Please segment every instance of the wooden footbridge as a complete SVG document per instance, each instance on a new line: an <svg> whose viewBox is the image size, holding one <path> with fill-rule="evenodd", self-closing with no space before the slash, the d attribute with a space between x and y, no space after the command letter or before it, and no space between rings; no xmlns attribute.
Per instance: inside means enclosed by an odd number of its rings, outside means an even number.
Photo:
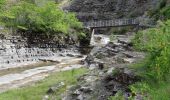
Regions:
<svg viewBox="0 0 170 100"><path fill-rule="evenodd" d="M151 19L145 18L132 18L128 19L122 19L108 20L104 20L94 21L84 22L83 25L85 28L97 28L112 27L116 27L131 26L135 26L137 25L143 27L141 26L146 27L151 27L153 26L152 23Z"/></svg>
<svg viewBox="0 0 170 100"><path fill-rule="evenodd" d="M105 20L93 21L85 22L83 23L84 27L85 28L89 29L91 32L91 36L90 45L94 45L95 42L94 41L95 28L102 28L113 27L117 27L132 26L147 27L155 27L152 25L154 25L152 20L147 18L132 18L130 19L123 19L109 20Z"/></svg>

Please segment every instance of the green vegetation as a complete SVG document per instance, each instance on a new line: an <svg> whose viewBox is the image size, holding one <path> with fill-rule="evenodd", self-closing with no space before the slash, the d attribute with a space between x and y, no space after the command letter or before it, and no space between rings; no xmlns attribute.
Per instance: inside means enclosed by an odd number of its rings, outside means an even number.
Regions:
<svg viewBox="0 0 170 100"><path fill-rule="evenodd" d="M166 19L170 19L170 5L168 5L168 6L163 8L160 12L161 15L165 17L165 21Z"/></svg>
<svg viewBox="0 0 170 100"><path fill-rule="evenodd" d="M63 94L67 86L69 86L77 83L77 82L76 78L82 75L87 72L87 69L83 68L79 68L81 69L76 69L72 71L73 70L61 72L57 72L53 73L48 77L41 81L36 83L35 85L21 88L19 89L11 90L4 93L0 94L0 100L14 100L15 97L15 100L42 100L42 99L45 95L47 90L48 90L50 86L54 85L60 82L64 82L66 85L57 91L55 91L57 92L53 94L49 97L55 97L56 100L61 100L59 99L62 92Z"/></svg>
<svg viewBox="0 0 170 100"><path fill-rule="evenodd" d="M168 0L160 0L158 5L157 5L156 9L152 10L149 12L149 16L150 16L156 19L157 20L161 19L162 20L166 20L170 18L170 14L169 16L170 13L167 12L170 12L169 8L170 8L168 4L167 5Z"/></svg>
<svg viewBox="0 0 170 100"><path fill-rule="evenodd" d="M136 37L135 40L136 41L135 46L136 48L147 51L149 54L148 58L147 59L144 64L144 65L140 66L142 67L144 71L143 73L140 71L142 75L146 75L146 78L148 78L157 82L166 81L167 78L169 73L170 73L170 53L170 28L169 30L170 24L170 20L169 20L164 23L160 23L160 24L159 28L154 28L146 30L142 32L139 32Z"/></svg>
<svg viewBox="0 0 170 100"><path fill-rule="evenodd" d="M2 11L2 9L5 4L6 0L0 0L0 11Z"/></svg>
<svg viewBox="0 0 170 100"><path fill-rule="evenodd" d="M0 18L2 23L7 27L8 27L18 32L22 32L32 34L43 34L52 35L62 33L66 34L73 33L82 34L81 32L77 32L74 30L76 30L80 31L81 29L82 24L78 21L73 13L66 13L59 8L56 3L52 1L40 0L41 2L38 2L39 0L37 0L33 2L30 2L33 0L27 0L23 1L20 1L14 4L6 10L2 12L2 14Z"/></svg>
<svg viewBox="0 0 170 100"><path fill-rule="evenodd" d="M170 20L165 21L167 22L159 22L159 26L157 28L153 28L143 31L138 32L134 40L135 48L139 50L146 51L148 56L146 58L143 62L137 65L136 66L137 74L143 78L142 82L137 83L131 86L131 90L136 94L139 93L147 96L146 100L150 99L153 100L166 100L170 99L170 96L168 92L170 91L170 82L169 78L170 74L170 32Z"/></svg>

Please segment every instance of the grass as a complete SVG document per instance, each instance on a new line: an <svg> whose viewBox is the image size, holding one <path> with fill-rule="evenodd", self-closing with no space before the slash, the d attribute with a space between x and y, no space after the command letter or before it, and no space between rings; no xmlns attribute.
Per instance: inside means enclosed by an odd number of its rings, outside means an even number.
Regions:
<svg viewBox="0 0 170 100"><path fill-rule="evenodd" d="M152 100L170 100L170 82L166 82L161 84L155 88L152 89L152 91L150 91L149 95ZM147 100L149 100L148 98Z"/></svg>
<svg viewBox="0 0 170 100"><path fill-rule="evenodd" d="M60 89L54 94L53 93L53 97L60 98L60 94L64 92L67 86L72 85L77 83L76 77L80 76L87 72L87 69L83 68L79 68L81 69L74 69L74 72L73 70L60 72L53 73L49 76L43 80L40 81L31 86L29 86L17 89L11 90L8 91L0 94L0 100L42 100L42 99L46 93L50 86L54 85L60 82L64 82L66 85ZM58 98L57 100L59 100Z"/></svg>

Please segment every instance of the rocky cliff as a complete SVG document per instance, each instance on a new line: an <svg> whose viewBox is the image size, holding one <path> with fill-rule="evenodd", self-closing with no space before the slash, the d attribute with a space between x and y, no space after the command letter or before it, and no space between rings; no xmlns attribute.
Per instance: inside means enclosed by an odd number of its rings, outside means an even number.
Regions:
<svg viewBox="0 0 170 100"><path fill-rule="evenodd" d="M78 17L81 21L97 20L101 19L105 20L110 19L115 19L127 17L136 17L144 15L146 11L148 11L154 9L159 2L159 0L73 0L69 7L66 7L67 10L72 12L76 12Z"/></svg>

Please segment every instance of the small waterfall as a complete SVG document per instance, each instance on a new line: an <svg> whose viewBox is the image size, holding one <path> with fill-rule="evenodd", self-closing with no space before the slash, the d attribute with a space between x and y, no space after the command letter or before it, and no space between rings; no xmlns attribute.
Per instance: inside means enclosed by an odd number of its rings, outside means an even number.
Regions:
<svg viewBox="0 0 170 100"><path fill-rule="evenodd" d="M95 40L94 36L95 30L93 28L91 36L90 45L93 46L95 45Z"/></svg>
<svg viewBox="0 0 170 100"><path fill-rule="evenodd" d="M108 35L99 34L95 34L95 30L93 29L92 31L90 43L91 46L103 46L110 42L110 39Z"/></svg>

